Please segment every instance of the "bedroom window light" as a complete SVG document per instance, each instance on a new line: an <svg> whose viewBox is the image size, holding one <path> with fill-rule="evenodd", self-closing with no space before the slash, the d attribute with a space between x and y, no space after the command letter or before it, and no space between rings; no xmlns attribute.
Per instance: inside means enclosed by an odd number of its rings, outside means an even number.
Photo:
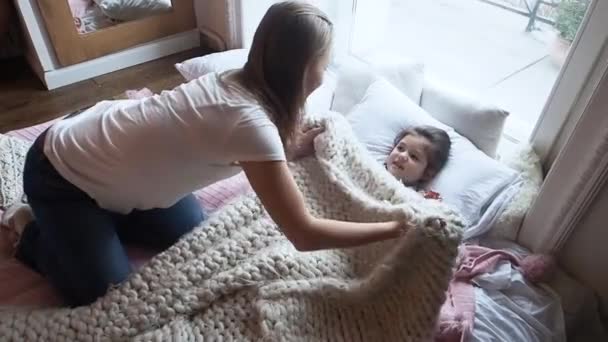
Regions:
<svg viewBox="0 0 608 342"><path fill-rule="evenodd" d="M360 58L380 52L393 54L424 63L426 76L461 89L465 89L510 112L505 125L502 147L532 139L541 114L549 105L548 101L564 65L573 41L593 0L370 0L356 0L354 6L354 17L349 52Z"/></svg>
<svg viewBox="0 0 608 342"><path fill-rule="evenodd" d="M334 61L339 60L340 57L348 53L351 30L351 25L354 13L354 0L303 0L306 2L313 4L322 10L327 14L334 24L334 42L333 57ZM241 35L241 45L247 47L251 45L255 31L261 19L271 5L283 0L235 0L240 6L240 12L248 14L242 16L240 25Z"/></svg>

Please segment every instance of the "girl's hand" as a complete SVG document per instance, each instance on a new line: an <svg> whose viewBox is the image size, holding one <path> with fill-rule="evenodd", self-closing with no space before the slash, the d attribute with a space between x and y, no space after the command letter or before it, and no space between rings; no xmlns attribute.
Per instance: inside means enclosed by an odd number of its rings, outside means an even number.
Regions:
<svg viewBox="0 0 608 342"><path fill-rule="evenodd" d="M420 190L419 193L426 199L431 199L435 200L442 201L442 199L441 195L437 192L430 190Z"/></svg>
<svg viewBox="0 0 608 342"><path fill-rule="evenodd" d="M298 132L295 138L295 142L292 148L289 159L294 160L309 156L314 154L314 139L321 133L326 129L321 126L311 126L313 127L308 127Z"/></svg>

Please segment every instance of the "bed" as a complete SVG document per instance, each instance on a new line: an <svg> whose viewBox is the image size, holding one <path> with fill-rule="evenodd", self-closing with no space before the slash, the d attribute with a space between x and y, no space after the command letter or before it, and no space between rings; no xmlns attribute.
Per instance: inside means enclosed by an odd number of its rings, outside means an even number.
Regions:
<svg viewBox="0 0 608 342"><path fill-rule="evenodd" d="M484 182L495 182L494 186L468 192L468 202L461 197L462 189L444 187L454 179L445 178L434 185L445 190L446 200L461 204L468 222L464 243L460 249L455 278L450 283L447 298L442 307L435 341L495 341L507 340L530 341L565 341L565 324L560 299L545 283L529 280L521 263L531 253L516 243L516 229L541 182L538 163L531 149L523 148L508 155L501 156L500 164L511 169L500 174L502 179L484 178ZM329 109L347 114L364 145L368 137L356 126L380 130L369 123L355 120L361 113L374 108L380 101L385 106L388 100L375 101L370 85L378 81L375 75L382 75L382 81L388 81L417 105L425 108L443 122L456 126L460 123L479 119L479 117L463 118L453 112L453 108L464 108L467 114L492 111L497 109L470 102L468 98L454 95L428 83L423 76L423 68L418 63L381 60L377 63L341 65L328 79L324 85L309 98L308 109L312 111L323 111ZM44 279L9 258L5 258L0 265L4 276L3 287L0 291L0 306L57 306L58 300ZM222 207L240 195L252 192L244 175L240 174L230 179L215 184L194 193L209 213ZM188 81L209 71L238 67L243 61L246 51L230 51L223 54L186 61L176 66ZM481 153L496 161L496 143L486 136L473 137L469 139L486 150ZM51 123L6 133L11 136L30 141ZM129 253L135 266L143 265L151 256L151 252L130 248ZM504 122L504 113L498 109L494 124L486 122L486 133L498 124L498 132L502 129L500 121ZM374 86L377 93L385 94L394 90L381 82ZM383 146L371 146L368 141L370 151L382 156ZM487 166L489 173L496 177L497 169ZM469 159L479 155L464 151ZM401 103L394 103L393 107L402 110ZM382 107L385 113L392 110L387 107ZM468 132L466 128L459 128L459 132ZM439 115L440 107L447 108Z"/></svg>

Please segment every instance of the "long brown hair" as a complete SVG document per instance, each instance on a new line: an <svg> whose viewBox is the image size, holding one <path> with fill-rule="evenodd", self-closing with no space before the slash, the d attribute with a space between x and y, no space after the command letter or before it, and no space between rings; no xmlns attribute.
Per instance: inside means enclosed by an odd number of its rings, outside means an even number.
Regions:
<svg viewBox="0 0 608 342"><path fill-rule="evenodd" d="M278 129L284 144L290 143L298 127L306 99L304 80L307 68L315 60L330 50L333 33L333 25L327 16L320 10L314 6L303 2L287 1L272 5L262 19L255 33L246 64L243 68L242 77L243 85L258 98L268 112Z"/></svg>

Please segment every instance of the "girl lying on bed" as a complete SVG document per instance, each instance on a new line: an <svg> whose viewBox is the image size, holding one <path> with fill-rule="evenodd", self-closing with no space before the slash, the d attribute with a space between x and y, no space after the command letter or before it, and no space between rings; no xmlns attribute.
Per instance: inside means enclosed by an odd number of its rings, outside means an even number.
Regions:
<svg viewBox="0 0 608 342"><path fill-rule="evenodd" d="M436 199L440 199L439 194L424 188L437 174L445 165L448 159L451 146L451 142L448 135L444 130L430 126L416 126L404 130L396 137L393 148L385 162L386 169L406 186L411 187L420 192L427 198Z"/></svg>

